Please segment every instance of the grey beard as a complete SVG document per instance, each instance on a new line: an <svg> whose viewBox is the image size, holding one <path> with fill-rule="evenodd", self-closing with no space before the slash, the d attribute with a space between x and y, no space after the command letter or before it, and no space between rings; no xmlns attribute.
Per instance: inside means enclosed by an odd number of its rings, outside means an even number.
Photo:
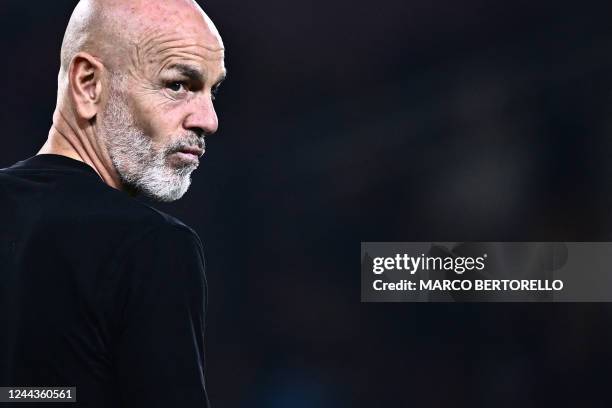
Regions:
<svg viewBox="0 0 612 408"><path fill-rule="evenodd" d="M178 141L166 146L162 149L156 149L150 137L145 134L136 124L123 97L115 90L111 88L106 111L102 118L101 129L102 137L111 160L125 188L146 196L158 201L169 202L177 200L185 194L191 183L191 174L199 165L189 164L175 168L166 163L169 155L187 146L198 146L204 149L204 140L193 134L177 138Z"/></svg>

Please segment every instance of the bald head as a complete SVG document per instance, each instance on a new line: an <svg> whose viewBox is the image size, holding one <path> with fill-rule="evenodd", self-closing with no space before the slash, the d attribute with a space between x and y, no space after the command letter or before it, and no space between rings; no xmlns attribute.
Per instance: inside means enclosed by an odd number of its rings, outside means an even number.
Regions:
<svg viewBox="0 0 612 408"><path fill-rule="evenodd" d="M194 0L81 0L74 10L66 29L62 44L61 57L60 80L65 77L74 56L79 52L86 52L101 61L110 72L120 72L126 68L126 56L133 56L146 41L148 36L165 33L200 35L213 48L223 48L221 37L211 20ZM133 63L140 61L129 61Z"/></svg>

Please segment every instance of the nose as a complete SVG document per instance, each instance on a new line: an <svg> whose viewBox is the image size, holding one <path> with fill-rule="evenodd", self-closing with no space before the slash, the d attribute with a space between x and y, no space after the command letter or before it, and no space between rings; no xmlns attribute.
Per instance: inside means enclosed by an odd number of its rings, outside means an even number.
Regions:
<svg viewBox="0 0 612 408"><path fill-rule="evenodd" d="M185 120L183 125L185 129L191 130L201 135L207 135L215 133L218 128L218 118L212 101L209 95L202 94L195 98L190 105L190 111Z"/></svg>

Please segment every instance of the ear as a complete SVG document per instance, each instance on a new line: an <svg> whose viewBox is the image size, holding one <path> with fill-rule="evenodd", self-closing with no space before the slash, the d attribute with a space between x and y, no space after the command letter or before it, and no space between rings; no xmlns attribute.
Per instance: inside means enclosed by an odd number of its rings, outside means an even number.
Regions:
<svg viewBox="0 0 612 408"><path fill-rule="evenodd" d="M74 102L75 113L80 118L88 121L94 118L98 112L101 100L102 82L102 74L104 67L101 62L91 55L85 52L78 52L73 58L69 68L69 91Z"/></svg>

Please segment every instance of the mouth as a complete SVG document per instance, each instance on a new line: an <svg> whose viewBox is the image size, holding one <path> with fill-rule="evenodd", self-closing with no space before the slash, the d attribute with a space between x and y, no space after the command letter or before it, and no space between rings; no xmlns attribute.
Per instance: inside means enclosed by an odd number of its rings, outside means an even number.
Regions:
<svg viewBox="0 0 612 408"><path fill-rule="evenodd" d="M171 154L180 161L191 164L199 164L199 158L204 154L204 150L198 147L185 147Z"/></svg>
<svg viewBox="0 0 612 408"><path fill-rule="evenodd" d="M182 148L176 153L181 153L183 154L196 156L196 158L197 158L201 157L204 153L204 149L197 147L193 146L195 147L188 147Z"/></svg>

